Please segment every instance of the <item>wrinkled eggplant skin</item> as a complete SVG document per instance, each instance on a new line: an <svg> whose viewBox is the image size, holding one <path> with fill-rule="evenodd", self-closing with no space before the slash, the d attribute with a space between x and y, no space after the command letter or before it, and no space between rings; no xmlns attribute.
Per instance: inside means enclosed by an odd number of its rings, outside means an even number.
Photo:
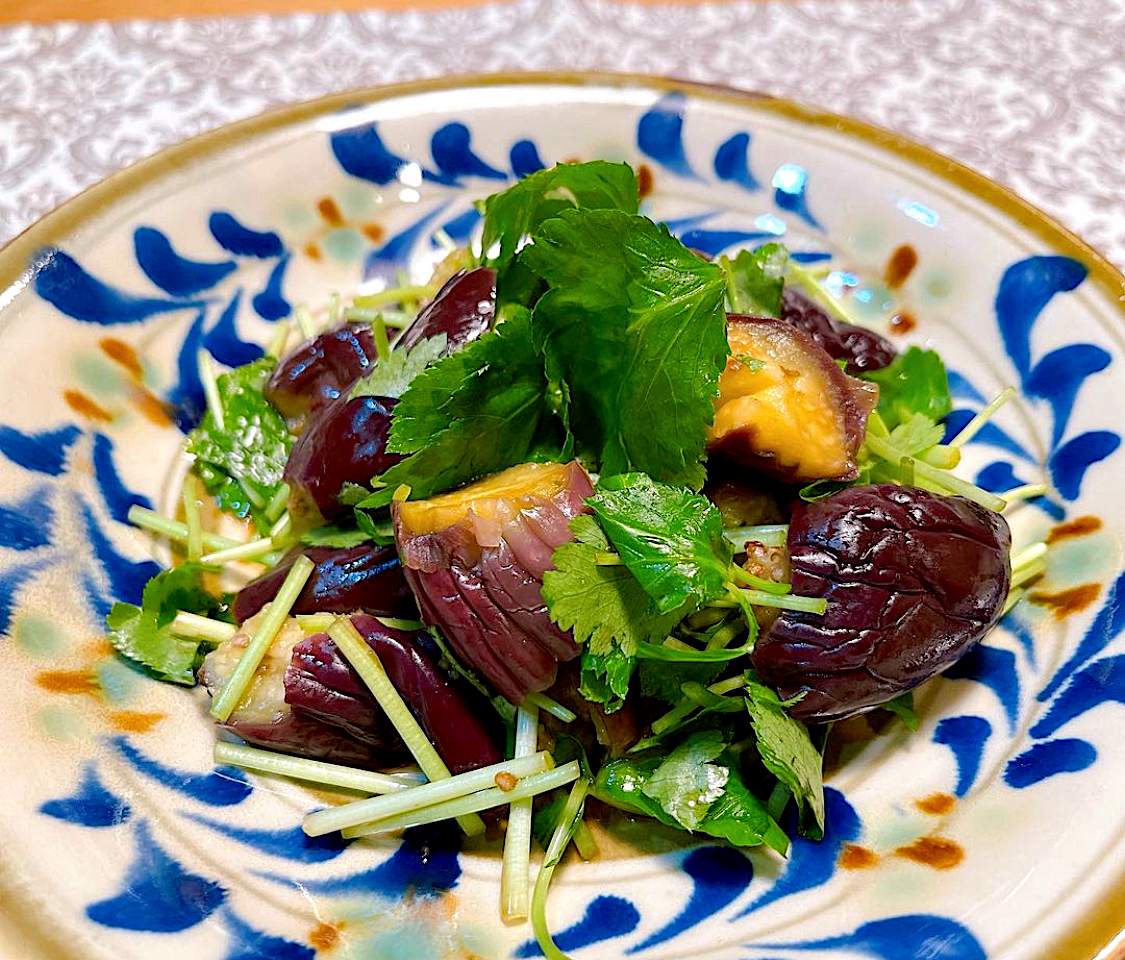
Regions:
<svg viewBox="0 0 1125 960"><path fill-rule="evenodd" d="M793 593L828 599L824 616L784 611L751 654L755 668L785 698L802 696L789 710L798 718L811 722L835 720L879 706L946 669L968 651L999 619L1010 585L1010 531L1003 517L969 500L890 484L851 487L826 499L797 507L791 519L788 538Z"/></svg>
<svg viewBox="0 0 1125 960"><path fill-rule="evenodd" d="M454 654L513 704L520 705L530 693L546 690L556 679L559 663L574 659L581 651L571 636L552 622L542 597L542 580L555 548L574 539L568 523L586 510L584 500L594 492L588 476L578 463L554 466L565 479L561 488L551 495L533 495L510 501L508 514L500 524L475 523L466 512L454 523L428 533L410 527L406 505L392 506L396 540L407 580L415 595L424 622L440 629Z"/></svg>
<svg viewBox="0 0 1125 960"><path fill-rule="evenodd" d="M366 373L377 355L370 324L346 323L323 333L300 345L278 364L263 390L265 397L284 417L297 417L314 413L338 397L357 380Z"/></svg>
<svg viewBox="0 0 1125 960"><path fill-rule="evenodd" d="M380 660L390 680L453 774L501 761L503 738L498 716L476 691L447 677L436 664L440 655L425 631L404 631L386 626L374 617L357 613L350 619ZM294 647L293 657L285 675L285 699L293 708L328 724L340 727L357 740L370 740L378 762L389 764L409 760L409 754L360 677L342 657L335 643L324 633L305 638Z"/></svg>
<svg viewBox="0 0 1125 960"><path fill-rule="evenodd" d="M309 422L295 442L284 469L283 477L290 487L290 511L297 527L309 527L347 515L350 508L339 502L339 495L348 482L365 486L375 477L404 458L385 449L396 398L362 396L357 398L339 397Z"/></svg>
<svg viewBox="0 0 1125 960"><path fill-rule="evenodd" d="M431 301L423 307L415 318L401 333L395 344L396 348L413 349L421 340L443 333L447 336L446 352L451 353L488 331L491 327L495 311L496 287L496 272L482 267L457 272L442 287Z"/></svg>
<svg viewBox="0 0 1125 960"><path fill-rule="evenodd" d="M833 318L798 289L786 286L783 293L781 316L782 320L807 332L835 360L845 360L845 371L853 376L886 367L894 360L898 350L885 338L871 330Z"/></svg>
<svg viewBox="0 0 1125 960"><path fill-rule="evenodd" d="M274 597L297 557L304 554L314 563L314 569L293 607L293 613L333 612L344 613L361 610L377 615L416 619L418 612L394 547L361 544L346 548L322 547L298 547L288 552L279 564L242 588L235 597L232 611L239 624L252 616Z"/></svg>

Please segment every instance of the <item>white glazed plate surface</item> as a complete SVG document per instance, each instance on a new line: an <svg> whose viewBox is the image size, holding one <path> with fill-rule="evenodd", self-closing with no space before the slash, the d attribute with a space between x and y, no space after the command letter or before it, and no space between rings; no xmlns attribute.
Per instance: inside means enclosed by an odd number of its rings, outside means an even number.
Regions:
<svg viewBox="0 0 1125 960"><path fill-rule="evenodd" d="M828 778L829 829L823 842L795 840L789 859L710 844L563 865L548 907L558 945L580 958L788 960L869 957L891 960L1089 960L1125 926L1125 641L1119 595L1124 533L1120 412L1125 404L1121 276L1082 244L997 187L924 150L858 124L747 95L638 77L489 77L362 92L283 111L206 136L147 161L80 197L0 251L0 621L7 664L0 901L31 956L149 960L504 957L538 956L529 929L500 924L496 857L460 851L450 831L413 834L403 843L306 840L299 819L324 799L305 787L212 768L214 730L193 693L153 682L117 659L102 637L102 617L115 599L135 601L161 552L124 520L131 503L169 509L176 501L183 427L199 408L198 350L227 365L249 361L299 302L323 307L331 293L375 288L402 269L421 281L441 252L437 230L462 243L478 224L473 202L539 166L572 159L626 159L652 176L643 211L704 252L777 239L825 270L895 343L935 345L950 367L959 424L1010 383L1020 394L968 448L966 475L992 490L1043 481L1051 491L1011 516L1017 544L1049 539L1049 572L969 657L918 692L921 728L910 734L897 723L850 747ZM887 276L887 264L906 247L918 258L906 277Z"/></svg>

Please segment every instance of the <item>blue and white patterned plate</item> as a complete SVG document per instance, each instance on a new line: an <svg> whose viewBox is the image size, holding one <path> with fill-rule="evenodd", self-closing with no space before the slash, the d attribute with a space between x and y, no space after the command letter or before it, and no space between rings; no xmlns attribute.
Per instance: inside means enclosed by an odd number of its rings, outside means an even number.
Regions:
<svg viewBox="0 0 1125 960"><path fill-rule="evenodd" d="M377 288L402 270L421 280L449 241L465 242L479 222L472 201L541 166L570 159L625 158L643 170L646 211L706 253L777 238L816 265L893 338L938 346L952 368L959 425L1009 382L1021 393L969 447L968 474L992 490L1045 481L1051 492L1013 513L1017 542L1049 541L1049 572L968 658L919 693L922 727L912 735L896 724L849 739L829 777L827 837L820 843L796 840L788 859L705 843L655 851L647 840L559 870L549 907L557 942L576 958L784 960L868 957L889 960L1090 960L1125 926L1125 671L1121 417L1125 402L1121 276L1087 247L1003 190L926 150L860 124L750 95L644 78L563 75L446 81L358 93L285 110L202 137L119 174L50 216L0 252L0 607L7 681L0 717L6 736L0 859L3 926L25 956L183 960L535 957L530 931L499 922L496 857L459 848L450 830L418 831L393 844L305 839L300 815L326 798L304 787L211 767L214 732L194 694L152 682L116 658L101 636L101 619L114 599L136 601L161 552L124 520L131 503L167 508L176 503L183 432L200 412L199 351L227 365L250 361L301 301L322 308L333 293Z"/></svg>

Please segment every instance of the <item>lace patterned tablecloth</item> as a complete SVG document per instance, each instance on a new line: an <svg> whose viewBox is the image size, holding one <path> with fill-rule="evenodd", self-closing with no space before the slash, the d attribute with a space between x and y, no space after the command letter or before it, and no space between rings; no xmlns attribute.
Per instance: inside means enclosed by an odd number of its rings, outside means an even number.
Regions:
<svg viewBox="0 0 1125 960"><path fill-rule="evenodd" d="M1055 216L1121 266L1125 264L1125 8L1123 0L822 0L653 5L583 0L517 0L438 12L301 15L0 27L0 243L82 188L165 145L275 105L354 87L454 73L554 69L602 69L670 75L762 90L877 123L929 144L1009 186Z"/></svg>

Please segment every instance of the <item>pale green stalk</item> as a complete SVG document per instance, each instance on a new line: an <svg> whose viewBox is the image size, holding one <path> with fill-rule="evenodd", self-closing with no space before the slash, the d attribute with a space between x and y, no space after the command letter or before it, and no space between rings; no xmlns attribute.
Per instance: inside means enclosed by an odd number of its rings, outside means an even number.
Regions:
<svg viewBox="0 0 1125 960"><path fill-rule="evenodd" d="M580 778L574 784L568 797L551 838L541 867L536 878L532 897L531 920L536 942L547 960L569 960L568 956L554 943L547 926L546 909L546 900L549 887L555 869L560 861L581 817L583 805L589 789L589 781Z"/></svg>
<svg viewBox="0 0 1125 960"><path fill-rule="evenodd" d="M150 509L135 504L128 511L127 518L133 525L173 540L183 542L187 540L189 532L186 524L164 516ZM202 530L202 542L205 547L215 550L224 549L241 545L240 541Z"/></svg>
<svg viewBox="0 0 1125 960"><path fill-rule="evenodd" d="M416 760L420 768L431 782L450 777L450 771L387 676L378 657L362 637L347 617L338 617L328 631L343 655L360 675ZM485 830L483 821L475 813L457 818L462 829L469 837L481 833Z"/></svg>
<svg viewBox="0 0 1125 960"><path fill-rule="evenodd" d="M407 829L416 826L453 818L461 819L467 815L476 816L479 812L509 803L523 797L530 797L564 786L578 778L582 774L577 760L540 774L525 777L512 789L507 791L498 787L481 790L465 796L366 824L346 829L342 833L345 838L350 838Z"/></svg>
<svg viewBox="0 0 1125 960"><path fill-rule="evenodd" d="M216 764L230 764L244 769L296 779L326 787L333 787L371 794L387 794L409 790L427 781L421 773L386 774L323 761L283 754L219 740L214 747L214 760Z"/></svg>
<svg viewBox="0 0 1125 960"><path fill-rule="evenodd" d="M197 364L207 408L213 418L216 428L220 431L225 431L225 417L217 383L217 377L211 357L201 349L197 355Z"/></svg>
<svg viewBox="0 0 1125 960"><path fill-rule="evenodd" d="M514 800L510 805L502 859L500 890L502 918L508 922L526 919L529 905L529 879L532 824L532 798ZM533 704L519 707L517 712L513 755L517 758L534 754L538 741L538 707Z"/></svg>
<svg viewBox="0 0 1125 960"><path fill-rule="evenodd" d="M171 631L178 636L186 637L220 643L232 637L237 631L237 627L230 623L185 611L179 611L171 623Z"/></svg>
<svg viewBox="0 0 1125 960"><path fill-rule="evenodd" d="M1002 391L967 423L950 442L949 446L961 447L974 437L987 423L1003 405L1016 396L1016 390L1014 386L1009 386Z"/></svg>
<svg viewBox="0 0 1125 960"><path fill-rule="evenodd" d="M254 675L311 573L314 565L306 556L299 556L255 630L241 658L212 704L211 714L222 723L226 721L246 692Z"/></svg>
<svg viewBox="0 0 1125 960"><path fill-rule="evenodd" d="M489 765L427 783L393 795L372 797L313 813L304 818L303 829L308 836L322 836L336 831L384 820L388 818L466 796L495 786L499 777L523 778L546 771L551 765L550 754L544 751Z"/></svg>
<svg viewBox="0 0 1125 960"><path fill-rule="evenodd" d="M525 701L525 705L535 707L542 711L550 714L565 723L573 722L576 718L576 714L568 708L543 693L533 693L528 695Z"/></svg>

